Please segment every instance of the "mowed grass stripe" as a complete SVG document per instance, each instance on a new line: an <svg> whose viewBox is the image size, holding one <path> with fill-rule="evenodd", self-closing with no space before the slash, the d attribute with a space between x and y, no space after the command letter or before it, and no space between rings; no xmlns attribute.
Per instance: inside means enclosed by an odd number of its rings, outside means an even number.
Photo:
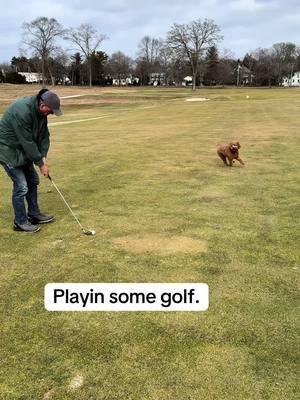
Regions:
<svg viewBox="0 0 300 400"><path fill-rule="evenodd" d="M67 121L59 122L49 123L48 125L49 127L53 126L57 126L69 124L84 122L89 121L96 120L109 117L111 115L105 115L96 117L82 119Z"/></svg>

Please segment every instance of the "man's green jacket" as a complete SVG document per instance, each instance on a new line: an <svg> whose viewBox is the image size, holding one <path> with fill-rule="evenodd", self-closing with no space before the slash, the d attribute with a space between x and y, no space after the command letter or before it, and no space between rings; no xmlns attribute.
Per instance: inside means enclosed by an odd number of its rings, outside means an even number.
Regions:
<svg viewBox="0 0 300 400"><path fill-rule="evenodd" d="M37 96L30 96L18 100L11 105L5 112L0 122L0 162L16 167L22 166L31 161L39 166L43 165L42 157L46 157L49 149L49 133L47 125L47 118L40 114Z"/></svg>

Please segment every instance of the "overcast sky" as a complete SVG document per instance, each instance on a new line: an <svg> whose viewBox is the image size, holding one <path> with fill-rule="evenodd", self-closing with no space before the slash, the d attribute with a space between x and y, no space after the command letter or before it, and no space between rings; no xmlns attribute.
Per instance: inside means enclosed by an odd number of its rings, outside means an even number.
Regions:
<svg viewBox="0 0 300 400"><path fill-rule="evenodd" d="M101 33L105 34L110 38L102 44L101 49L109 54L119 50L132 57L136 56L138 42L146 35L157 38L164 38L171 25L175 23L187 23L192 20L209 18L219 25L224 39L219 45L219 49L230 49L236 57L243 57L246 52L261 47L271 47L273 43L290 41L300 46L300 0L148 0L33 0L0 0L0 62L10 61L13 56L18 56L22 33L21 27L23 22L30 22L39 16L52 17L66 27L76 27L83 23L90 23ZM66 48L68 43L63 43Z"/></svg>

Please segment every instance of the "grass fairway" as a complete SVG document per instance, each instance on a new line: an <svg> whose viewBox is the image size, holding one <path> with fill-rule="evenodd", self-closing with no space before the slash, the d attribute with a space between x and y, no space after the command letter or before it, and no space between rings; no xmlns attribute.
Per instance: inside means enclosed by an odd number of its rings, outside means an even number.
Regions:
<svg viewBox="0 0 300 400"><path fill-rule="evenodd" d="M300 89L233 89L192 91L185 89L99 89L57 88L60 96L83 95L63 100L64 117L48 117L52 143L49 158L52 176L85 226L98 232L95 237L84 236L47 180L41 177L40 204L43 210L56 214L56 222L43 227L42 231L33 236L12 232L10 181L1 169L0 236L1 302L0 319L0 398L4 400L223 400L298 399L297 368L299 361L299 322L297 318L300 228L299 215ZM206 282L210 289L210 307L205 313L52 313L44 310L43 287L50 282ZM243 168L236 162L232 168L223 166L216 154L216 144L237 138L242 145L240 155L247 165ZM38 90L30 86L0 86L0 114L13 98ZM210 98L205 102L186 102L192 96Z"/></svg>

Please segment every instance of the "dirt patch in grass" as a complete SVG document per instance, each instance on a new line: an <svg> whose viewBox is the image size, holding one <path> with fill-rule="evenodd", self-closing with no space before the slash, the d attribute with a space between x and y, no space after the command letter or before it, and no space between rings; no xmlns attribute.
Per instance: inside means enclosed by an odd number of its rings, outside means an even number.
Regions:
<svg viewBox="0 0 300 400"><path fill-rule="evenodd" d="M126 250L130 252L137 253L143 253L148 252L157 253L163 255L168 255L178 253L194 253L207 252L207 243L205 240L193 239L189 237L179 236L166 237L166 236L151 234L140 236L135 236L131 235L119 238L113 240L114 244L120 246Z"/></svg>
<svg viewBox="0 0 300 400"><path fill-rule="evenodd" d="M62 244L63 244L63 239L58 239L52 242L53 246L58 246Z"/></svg>
<svg viewBox="0 0 300 400"><path fill-rule="evenodd" d="M48 400L52 399L55 393L54 389L49 390L46 394L45 392L45 395L43 396L43 400Z"/></svg>
<svg viewBox="0 0 300 400"><path fill-rule="evenodd" d="M83 380L84 382L83 376L79 375L76 375L71 381L69 385L69 389L74 390L80 388L83 384Z"/></svg>

